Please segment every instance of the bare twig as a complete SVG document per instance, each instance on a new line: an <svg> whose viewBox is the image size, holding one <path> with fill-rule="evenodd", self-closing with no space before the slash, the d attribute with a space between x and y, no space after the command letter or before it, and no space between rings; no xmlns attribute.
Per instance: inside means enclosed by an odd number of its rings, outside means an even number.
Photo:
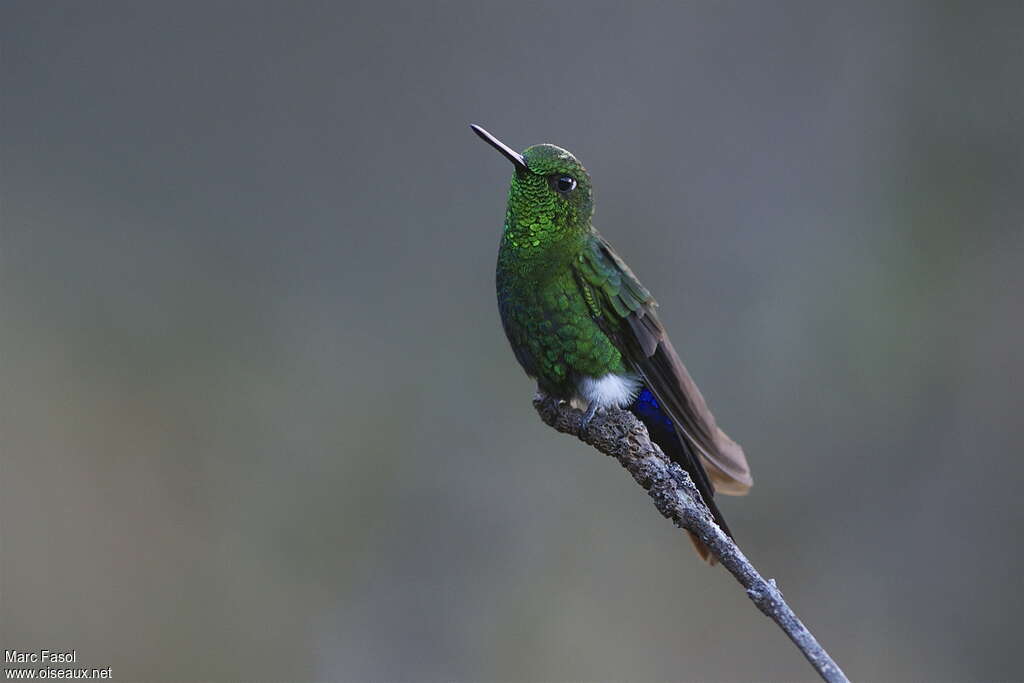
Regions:
<svg viewBox="0 0 1024 683"><path fill-rule="evenodd" d="M848 682L846 676L786 603L774 580L765 580L747 559L737 546L716 524L687 473L665 456L657 445L651 441L643 424L628 411L610 410L595 416L583 434L580 429L582 413L566 404L538 395L534 400L534 405L543 421L558 431L576 436L599 451L616 459L648 493L663 516L672 520L677 526L694 533L704 542L719 561L740 583L756 606L785 632L825 681L829 683Z"/></svg>

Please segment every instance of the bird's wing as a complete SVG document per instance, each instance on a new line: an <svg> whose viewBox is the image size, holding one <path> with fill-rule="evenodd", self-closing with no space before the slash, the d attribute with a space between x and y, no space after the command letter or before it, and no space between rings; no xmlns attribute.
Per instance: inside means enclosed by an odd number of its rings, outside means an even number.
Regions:
<svg viewBox="0 0 1024 683"><path fill-rule="evenodd" d="M731 495L744 495L754 483L743 450L718 427L698 388L678 356L656 314L656 301L606 241L595 232L574 266L585 294L597 300L591 309L602 328L619 343L625 357L637 367L661 405L700 455L716 490Z"/></svg>

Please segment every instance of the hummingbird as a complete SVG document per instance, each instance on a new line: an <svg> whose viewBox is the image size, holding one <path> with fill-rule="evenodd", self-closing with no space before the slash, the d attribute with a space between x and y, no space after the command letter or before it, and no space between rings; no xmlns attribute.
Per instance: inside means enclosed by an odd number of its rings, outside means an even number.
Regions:
<svg viewBox="0 0 1024 683"><path fill-rule="evenodd" d="M733 536L713 498L714 493L745 495L753 483L744 452L717 424L702 395L680 359L656 313L657 302L593 225L592 180L583 165L567 150L551 144L539 144L517 152L474 123L472 130L514 165L496 268L497 301L503 328L520 365L536 382L541 393L584 409L583 430L598 411L613 408L627 409L645 424L651 438L669 458L688 472L719 527ZM689 534L700 557L713 564L709 549L693 533Z"/></svg>

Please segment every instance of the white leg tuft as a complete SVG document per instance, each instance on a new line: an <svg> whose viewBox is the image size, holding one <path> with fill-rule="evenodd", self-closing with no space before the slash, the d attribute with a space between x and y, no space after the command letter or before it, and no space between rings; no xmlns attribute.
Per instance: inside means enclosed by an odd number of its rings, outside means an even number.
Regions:
<svg viewBox="0 0 1024 683"><path fill-rule="evenodd" d="M641 386L640 378L631 374L622 374L610 373L598 378L584 377L579 380L577 387L579 398L588 405L595 405L599 408L617 407L621 408L630 404L635 397Z"/></svg>

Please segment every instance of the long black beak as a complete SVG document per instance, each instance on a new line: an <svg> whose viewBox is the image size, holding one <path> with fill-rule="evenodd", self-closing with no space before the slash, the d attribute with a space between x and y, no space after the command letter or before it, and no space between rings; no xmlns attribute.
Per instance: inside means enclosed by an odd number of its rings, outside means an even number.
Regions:
<svg viewBox="0 0 1024 683"><path fill-rule="evenodd" d="M515 164L517 168L526 171L528 168L524 159L521 154L517 153L481 127L475 124L471 124L472 130L482 139L496 149L503 155Z"/></svg>

